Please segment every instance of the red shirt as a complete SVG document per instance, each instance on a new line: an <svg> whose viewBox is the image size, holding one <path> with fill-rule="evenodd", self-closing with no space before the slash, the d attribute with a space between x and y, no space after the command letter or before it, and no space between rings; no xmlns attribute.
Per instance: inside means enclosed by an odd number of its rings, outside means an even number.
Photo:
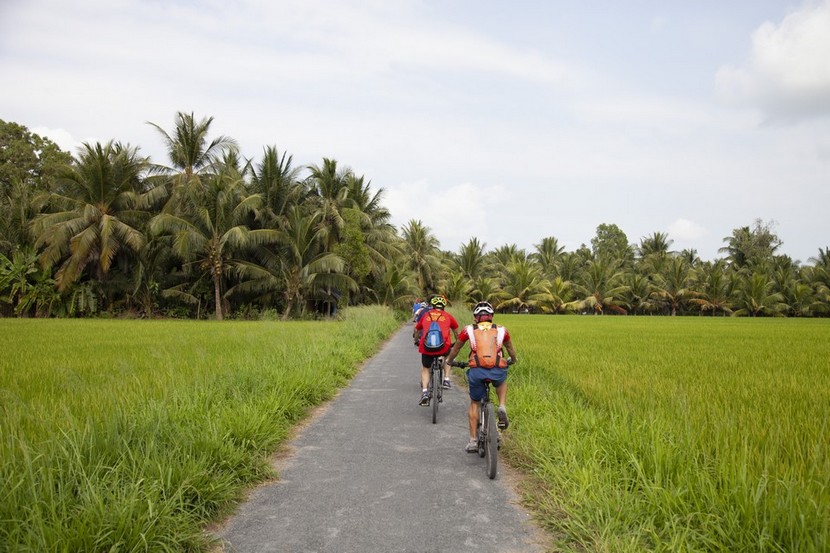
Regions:
<svg viewBox="0 0 830 553"><path fill-rule="evenodd" d="M415 330L422 330L418 349L421 354L434 355L443 355L447 353L452 345L451 334L451 329L458 329L459 325L455 318L449 313L445 311L437 309L429 309L418 321L415 326ZM444 348L439 351L427 351L424 347L424 342L426 335L426 331L434 318L437 321L444 337Z"/></svg>

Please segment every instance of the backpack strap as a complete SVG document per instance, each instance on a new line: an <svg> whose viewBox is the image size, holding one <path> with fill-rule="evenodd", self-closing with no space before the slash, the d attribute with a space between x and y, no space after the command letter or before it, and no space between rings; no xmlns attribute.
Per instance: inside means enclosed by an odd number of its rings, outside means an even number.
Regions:
<svg viewBox="0 0 830 553"><path fill-rule="evenodd" d="M497 331L497 345L498 349L501 349L504 340L505 332L505 328L496 324L492 324L491 328L495 328ZM477 325L467 325L466 328L469 339L471 350L475 352L476 347L474 331Z"/></svg>
<svg viewBox="0 0 830 553"><path fill-rule="evenodd" d="M474 352L476 349L474 330L475 329L474 325L466 325L465 329L468 335L471 350Z"/></svg>
<svg viewBox="0 0 830 553"><path fill-rule="evenodd" d="M499 326L493 325L496 326L497 332L497 346L498 350L501 350L503 343L505 335L505 329L503 326Z"/></svg>

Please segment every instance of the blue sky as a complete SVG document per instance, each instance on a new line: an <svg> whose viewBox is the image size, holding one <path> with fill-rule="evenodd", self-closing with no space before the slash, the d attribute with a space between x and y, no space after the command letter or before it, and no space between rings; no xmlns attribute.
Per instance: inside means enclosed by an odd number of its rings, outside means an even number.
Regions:
<svg viewBox="0 0 830 553"><path fill-rule="evenodd" d="M830 0L782 1L570 1L526 2L402 0L322 1L3 0L0 5L0 119L20 123L73 151L83 141L117 140L137 145L156 162L164 162L163 144L148 120L171 130L177 110L214 118L212 131L237 138L244 156L258 160L266 144L293 155L295 165L320 164L324 157L336 159L384 190L384 201L398 227L416 218L432 229L444 249L454 250L475 235L491 249L509 243L529 250L545 236L555 236L569 251L589 243L600 223L617 224L634 244L654 232L668 232L674 249L695 248L703 259L713 259L735 227L751 226L757 218L769 224L784 242L781 251L805 263L830 241Z"/></svg>

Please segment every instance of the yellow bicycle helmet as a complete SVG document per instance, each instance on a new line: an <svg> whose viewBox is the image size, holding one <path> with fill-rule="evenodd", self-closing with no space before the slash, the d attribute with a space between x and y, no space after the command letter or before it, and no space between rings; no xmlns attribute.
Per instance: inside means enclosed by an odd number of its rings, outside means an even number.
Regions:
<svg viewBox="0 0 830 553"><path fill-rule="evenodd" d="M438 294L430 297L430 305L434 308L444 309L447 305L447 299L442 295Z"/></svg>

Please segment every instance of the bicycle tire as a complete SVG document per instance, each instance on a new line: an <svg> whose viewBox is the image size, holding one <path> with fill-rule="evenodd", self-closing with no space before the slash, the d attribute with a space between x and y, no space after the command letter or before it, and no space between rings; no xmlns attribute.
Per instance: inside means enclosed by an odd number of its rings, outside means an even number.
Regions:
<svg viewBox="0 0 830 553"><path fill-rule="evenodd" d="M433 362L433 366L431 369L431 376L432 408L432 423L436 425L438 416L438 408L440 401L441 388L442 384L439 374Z"/></svg>
<svg viewBox="0 0 830 553"><path fill-rule="evenodd" d="M494 479L497 473L498 457L498 430L494 411L492 403L488 402L486 406L485 419L485 453L487 474L490 479Z"/></svg>
<svg viewBox="0 0 830 553"><path fill-rule="evenodd" d="M484 458L486 453L485 447L486 435L485 417L486 409L485 407L486 403L479 403L479 421L477 438L478 446L478 454L480 458Z"/></svg>
<svg viewBox="0 0 830 553"><path fill-rule="evenodd" d="M443 394L444 388L443 386L444 376L443 364L440 364L438 371L438 377L440 384L438 388L438 392L439 402L442 402L443 398Z"/></svg>

